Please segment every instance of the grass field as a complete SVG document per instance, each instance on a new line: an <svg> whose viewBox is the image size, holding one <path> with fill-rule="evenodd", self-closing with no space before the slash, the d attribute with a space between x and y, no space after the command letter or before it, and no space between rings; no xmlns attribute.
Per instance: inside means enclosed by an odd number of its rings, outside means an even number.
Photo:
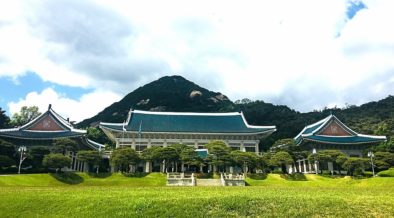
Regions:
<svg viewBox="0 0 394 218"><path fill-rule="evenodd" d="M0 176L0 217L247 217L344 217L394 217L394 178L377 178L354 180L349 177L333 179L314 175L308 175L303 178L282 177L278 175L270 175L264 179L246 179L251 186L243 187L162 187L165 183L165 176L158 174L151 174L142 178L130 178L116 174L103 178L93 178L85 174L77 174L84 179L77 184L72 185L61 182L49 175Z"/></svg>

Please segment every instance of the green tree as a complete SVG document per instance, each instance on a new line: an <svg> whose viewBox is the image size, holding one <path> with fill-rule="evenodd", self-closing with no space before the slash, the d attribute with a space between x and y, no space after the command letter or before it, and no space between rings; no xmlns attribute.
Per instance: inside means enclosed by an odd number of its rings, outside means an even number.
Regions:
<svg viewBox="0 0 394 218"><path fill-rule="evenodd" d="M262 170L264 172L265 172L269 169L271 156L270 153L264 153L260 156L257 156L256 163L256 168Z"/></svg>
<svg viewBox="0 0 394 218"><path fill-rule="evenodd" d="M66 151L77 151L79 148L77 143L75 140L68 138L60 138L54 140L52 150L53 153L57 153L66 154Z"/></svg>
<svg viewBox="0 0 394 218"><path fill-rule="evenodd" d="M176 148L168 146L169 147L161 147L161 148L156 150L155 153L157 154L155 154L157 158L164 161L164 168L166 172L168 172L168 168L170 164L168 164L178 159L179 157L178 153L177 152Z"/></svg>
<svg viewBox="0 0 394 218"><path fill-rule="evenodd" d="M249 152L244 152L237 150L230 152L230 154L231 158L236 165L242 167L244 173L248 173L249 169L254 166L256 166L257 161L258 157L255 153Z"/></svg>
<svg viewBox="0 0 394 218"><path fill-rule="evenodd" d="M319 163L319 165L326 164L329 162L336 163L337 163L338 169L337 169L340 173L340 167L347 159L346 155L342 152L338 150L321 150L323 151L319 151L315 154L311 154L308 156L308 160L313 163L314 161L318 161ZM318 168L321 169L321 167Z"/></svg>
<svg viewBox="0 0 394 218"><path fill-rule="evenodd" d="M89 168L94 168L92 167L97 166L97 170L96 173L98 173L99 169L99 165L101 161L102 160L101 155L99 151L89 150L85 150L87 151L79 151L77 154L77 158L78 160L86 162L89 166Z"/></svg>
<svg viewBox="0 0 394 218"><path fill-rule="evenodd" d="M4 112L0 106L0 130L1 128L5 128L9 127L10 122L10 118L5 114L5 110Z"/></svg>
<svg viewBox="0 0 394 218"><path fill-rule="evenodd" d="M348 175L354 176L355 175L360 175L369 162L368 159L352 157L350 157L344 162L342 167L346 169L348 171Z"/></svg>
<svg viewBox="0 0 394 218"><path fill-rule="evenodd" d="M30 160L30 162L33 167L34 168L38 168L42 167L42 164L44 156L50 154L50 150L46 147L42 146L38 146L34 147L31 147L28 151L28 156Z"/></svg>
<svg viewBox="0 0 394 218"><path fill-rule="evenodd" d="M15 161L9 157L4 155L0 155L0 170L3 167L9 167L13 165L15 165Z"/></svg>
<svg viewBox="0 0 394 218"><path fill-rule="evenodd" d="M125 172L128 170L129 172L133 172L134 170L133 166L135 166L140 160L140 158L138 154L134 149L128 148L120 148L115 150L114 150L111 156L110 162L112 166L117 167L120 171Z"/></svg>
<svg viewBox="0 0 394 218"><path fill-rule="evenodd" d="M227 165L231 162L231 158L230 155L231 149L222 141L215 140L217 141L212 141L205 145L205 146L208 150L209 154L207 158L208 162L214 166L214 172L216 172L221 168Z"/></svg>
<svg viewBox="0 0 394 218"><path fill-rule="evenodd" d="M21 126L31 121L42 114L39 112L39 108L37 106L33 106L27 107L28 106L23 106L20 111L19 113L14 113L14 115L12 117L11 124L14 126Z"/></svg>
<svg viewBox="0 0 394 218"><path fill-rule="evenodd" d="M201 164L202 160L201 159L198 155L198 154L193 147L186 146L181 152L180 157L181 161L185 164L189 166L192 165L197 165Z"/></svg>
<svg viewBox="0 0 394 218"><path fill-rule="evenodd" d="M103 131L99 128L98 128L91 127L87 128L87 137L92 140L99 143L104 144L106 144L112 147L114 147L114 145L113 141L110 140Z"/></svg>
<svg viewBox="0 0 394 218"><path fill-rule="evenodd" d="M56 169L56 173L61 172L61 168L65 167L69 167L71 164L71 159L61 154L47 154L49 155L45 155L43 159L43 166L49 168L54 168Z"/></svg>
<svg viewBox="0 0 394 218"><path fill-rule="evenodd" d="M389 166L394 166L394 153L386 152L375 152L375 160L380 161L386 162Z"/></svg>
<svg viewBox="0 0 394 218"><path fill-rule="evenodd" d="M282 151L275 153L271 158L271 163L274 167L275 166L281 167L283 173L287 173L286 165L289 165L294 163L294 161L290 154L289 153L284 151Z"/></svg>
<svg viewBox="0 0 394 218"><path fill-rule="evenodd" d="M16 150L15 152L15 146L12 144L2 139L0 139L0 153L1 155L5 155L9 157L11 157L15 154Z"/></svg>

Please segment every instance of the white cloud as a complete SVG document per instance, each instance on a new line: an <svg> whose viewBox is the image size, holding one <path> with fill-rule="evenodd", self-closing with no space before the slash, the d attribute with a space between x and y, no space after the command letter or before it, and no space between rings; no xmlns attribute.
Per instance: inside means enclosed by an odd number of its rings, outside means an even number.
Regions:
<svg viewBox="0 0 394 218"><path fill-rule="evenodd" d="M61 115L66 118L70 118L70 120L79 122L96 114L114 102L120 100L121 97L117 94L109 91L98 90L84 95L79 99L75 100L68 98L63 95L58 93L51 88L45 88L41 93L35 92L28 93L24 99L20 99L15 102L10 102L8 105L11 114L18 112L22 106L38 106L41 112L45 112L47 109L49 104L52 104L52 108Z"/></svg>
<svg viewBox="0 0 394 218"><path fill-rule="evenodd" d="M0 48L0 77L6 75L16 77L28 70L36 72L44 79L58 84L101 89L105 87L107 91L123 95L144 84L163 75L179 74L207 88L225 93L233 100L246 97L284 104L299 110L306 111L332 105L356 104L379 99L394 93L394 83L391 79L394 74L394 32L392 25L394 4L391 0L375 1L364 1L367 8L360 11L350 21L346 15L349 0L324 0L232 1L109 1L43 1L39 4L34 1L13 1L0 6Z"/></svg>

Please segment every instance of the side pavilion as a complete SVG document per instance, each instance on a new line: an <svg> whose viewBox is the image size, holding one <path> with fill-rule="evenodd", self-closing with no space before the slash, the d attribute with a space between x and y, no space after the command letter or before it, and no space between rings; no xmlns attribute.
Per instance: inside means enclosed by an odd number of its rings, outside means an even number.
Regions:
<svg viewBox="0 0 394 218"><path fill-rule="evenodd" d="M294 139L297 145L302 147L311 152L315 152L323 150L339 150L347 155L351 157L363 157L363 151L374 145L386 140L386 136L379 136L360 134L351 129L343 123L334 115L329 115L328 117L305 127ZM295 169L296 172L302 172L306 173L315 171L317 167L317 163L309 163L307 159L298 160ZM328 170L333 172L333 163L328 163Z"/></svg>
<svg viewBox="0 0 394 218"><path fill-rule="evenodd" d="M61 138L72 138L84 149L101 150L104 146L91 140L86 137L86 130L75 129L68 119L65 119L54 111L49 104L48 110L36 118L24 125L20 127L5 129L0 129L0 137L8 140L18 146L24 146L28 147L37 146L52 146L53 140ZM82 162L77 160L76 156L76 152L68 151L67 154L72 159L72 163L70 167L70 170L84 171L86 165Z"/></svg>

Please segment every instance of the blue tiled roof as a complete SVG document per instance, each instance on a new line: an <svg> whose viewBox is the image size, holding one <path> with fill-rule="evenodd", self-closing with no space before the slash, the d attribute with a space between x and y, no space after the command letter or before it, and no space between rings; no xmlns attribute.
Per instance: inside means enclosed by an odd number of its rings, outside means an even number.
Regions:
<svg viewBox="0 0 394 218"><path fill-rule="evenodd" d="M142 132L185 132L208 133L261 133L271 131L275 131L275 126L251 126L247 124L243 117L242 113L216 113L218 114L210 113L177 113L134 111L129 116L129 122L124 127L126 131L139 132L140 128ZM123 131L123 125L121 124L100 123L100 126L106 128L119 131Z"/></svg>
<svg viewBox="0 0 394 218"><path fill-rule="evenodd" d="M326 143L339 144L353 144L368 143L379 142L384 140L385 139L367 137L363 136L355 135L357 136L349 136L335 137L329 136L311 135L313 136L308 136L304 137L304 140L309 140Z"/></svg>
<svg viewBox="0 0 394 218"><path fill-rule="evenodd" d="M14 130L16 131L0 132L0 137L18 138L21 139L35 139L39 140L42 139L44 140L57 138L74 137L79 137L85 135L84 133L70 131L58 132L50 132L34 131Z"/></svg>
<svg viewBox="0 0 394 218"><path fill-rule="evenodd" d="M333 114L324 119L317 122L313 124L306 126L294 139L297 145L301 144L304 140L330 144L351 144L372 143L385 141L386 137L382 136L378 136L366 135L359 134L352 130L344 124L337 118ZM347 136L331 136L319 135L319 132L323 130L325 126L329 125L331 121L335 121L351 135Z"/></svg>

